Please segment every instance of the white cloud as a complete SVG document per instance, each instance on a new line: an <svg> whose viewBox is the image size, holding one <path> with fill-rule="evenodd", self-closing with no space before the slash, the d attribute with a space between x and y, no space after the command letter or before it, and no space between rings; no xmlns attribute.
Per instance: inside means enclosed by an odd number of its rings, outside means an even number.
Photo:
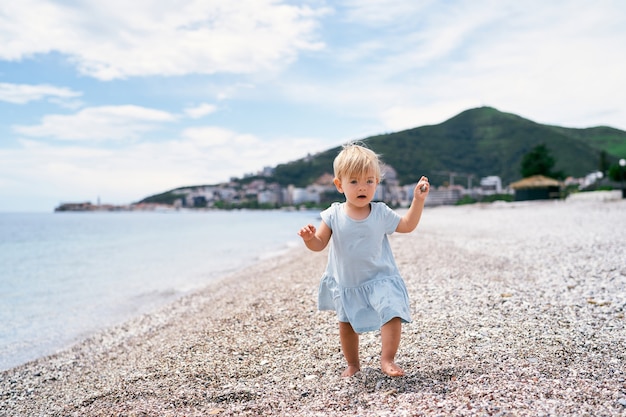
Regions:
<svg viewBox="0 0 626 417"><path fill-rule="evenodd" d="M421 106L394 106L382 111L380 116L386 128L386 131L394 132L413 128L426 125L432 125L441 123L453 116L469 108L478 107L481 103L460 100L456 101L450 100L439 102L433 105Z"/></svg>
<svg viewBox="0 0 626 417"><path fill-rule="evenodd" d="M215 112L217 110L217 106L207 103L203 103L197 106L184 109L185 114L194 119L200 118Z"/></svg>
<svg viewBox="0 0 626 417"><path fill-rule="evenodd" d="M42 100L47 98L51 101L56 100L60 100L61 102L81 96L83 94L69 88L57 87L45 84L31 85L33 84L22 84L0 83L0 101L3 101L15 104L25 104L29 102Z"/></svg>
<svg viewBox="0 0 626 417"><path fill-rule="evenodd" d="M48 115L43 117L41 124L31 126L15 125L12 130L20 134L33 137L44 137L62 140L91 141L137 139L144 133L157 129L162 123L175 121L176 117L167 112L133 105L125 105L121 106L107 106L86 108L74 114L64 115Z"/></svg>
<svg viewBox="0 0 626 417"><path fill-rule="evenodd" d="M197 146L202 147L210 147L228 144L236 141L239 136L237 133L224 128L209 126L203 127L186 128L182 133L182 137Z"/></svg>
<svg viewBox="0 0 626 417"><path fill-rule="evenodd" d="M344 0L340 2L347 9L346 16L347 20L374 26L393 24L406 19L413 19L420 14L432 4L437 2L433 0L415 0L411 1L401 0Z"/></svg>
<svg viewBox="0 0 626 417"><path fill-rule="evenodd" d="M275 0L240 0L233 2L218 0L202 0L175 2L112 0L105 2L94 0L77 3L60 4L39 0L22 0L18 2L5 2L0 9L0 60L18 60L55 51L69 57L81 73L103 80L152 75L214 74L219 72L250 73L278 68L293 61L300 51L321 49L323 45L315 37L318 20L326 11L280 3Z"/></svg>
<svg viewBox="0 0 626 417"><path fill-rule="evenodd" d="M85 147L66 143L52 145L36 140L21 140L18 148L0 150L0 211L10 209L12 203L34 200L33 196L37 196L40 205L47 203L51 206L30 206L36 210L50 210L60 202L89 200L95 202L99 196L103 203L125 204L139 200L152 194L183 186L220 183L234 176L240 177L245 173L256 173L265 166L272 166L302 157L304 150L318 151L326 148L318 138L282 138L269 142L248 134L211 127L185 131L183 136L179 139L156 143L150 142L128 143L114 150L96 146ZM219 138L214 141L202 141L206 137Z"/></svg>
<svg viewBox="0 0 626 417"><path fill-rule="evenodd" d="M626 111L621 104L624 100L616 91L626 91L626 57L620 52L626 42L626 33L622 28L626 12L626 6L608 1L592 3L581 1L557 2L508 2L492 1L412 2L377 0L348 0L341 3L348 8L349 32L357 42L342 44L337 56L338 73L348 75L329 82L325 79L300 87L301 78L286 85L287 94L291 99L329 107L349 117L368 115L368 123L374 128L381 125L387 131L438 123L467 108L488 105L541 122L581 127L607 123L607 115L612 115L611 120L626 120ZM623 128L624 122L613 125ZM374 26L378 31L371 35Z"/></svg>

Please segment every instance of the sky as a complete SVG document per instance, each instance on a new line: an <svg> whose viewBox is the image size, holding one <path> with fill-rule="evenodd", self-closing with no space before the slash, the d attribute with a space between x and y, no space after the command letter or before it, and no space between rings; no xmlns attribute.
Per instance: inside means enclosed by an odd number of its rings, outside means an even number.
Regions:
<svg viewBox="0 0 626 417"><path fill-rule="evenodd" d="M465 110L487 105L541 123L580 128L605 125L626 131L626 2L619 0L439 0L234 0L104 0L0 0L0 212L50 211L63 202L127 204L177 187L219 183L365 137L443 122Z"/></svg>

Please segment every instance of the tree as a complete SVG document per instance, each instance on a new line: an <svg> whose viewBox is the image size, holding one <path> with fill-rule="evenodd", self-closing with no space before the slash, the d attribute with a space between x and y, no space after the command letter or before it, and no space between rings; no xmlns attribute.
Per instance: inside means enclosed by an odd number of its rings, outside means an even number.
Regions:
<svg viewBox="0 0 626 417"><path fill-rule="evenodd" d="M523 177L527 177L535 175L542 175L554 178L563 178L564 176L562 172L558 171L552 171L555 164L555 160L552 156L549 150L545 144L541 144L536 146L522 158L521 167L521 174Z"/></svg>
<svg viewBox="0 0 626 417"><path fill-rule="evenodd" d="M612 180L617 182L621 182L625 180L626 178L626 173L624 169L625 168L620 167L619 164L613 164L609 167L608 172L608 177Z"/></svg>

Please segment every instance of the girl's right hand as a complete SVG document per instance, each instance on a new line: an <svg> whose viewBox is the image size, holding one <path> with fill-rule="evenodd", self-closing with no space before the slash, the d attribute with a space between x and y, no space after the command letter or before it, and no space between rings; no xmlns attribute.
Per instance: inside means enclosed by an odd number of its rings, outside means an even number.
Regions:
<svg viewBox="0 0 626 417"><path fill-rule="evenodd" d="M302 228L298 231L298 235L305 241L309 241L310 240L314 237L316 232L316 228L313 225L309 224L308 225Z"/></svg>

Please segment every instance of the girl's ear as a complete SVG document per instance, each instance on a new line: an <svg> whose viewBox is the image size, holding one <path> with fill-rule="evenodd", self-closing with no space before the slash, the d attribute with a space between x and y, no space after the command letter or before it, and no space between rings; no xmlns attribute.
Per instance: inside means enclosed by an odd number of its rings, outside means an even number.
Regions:
<svg viewBox="0 0 626 417"><path fill-rule="evenodd" d="M339 178L335 178L333 181L334 185L335 185L338 192L343 193L343 188L342 190L341 182Z"/></svg>

